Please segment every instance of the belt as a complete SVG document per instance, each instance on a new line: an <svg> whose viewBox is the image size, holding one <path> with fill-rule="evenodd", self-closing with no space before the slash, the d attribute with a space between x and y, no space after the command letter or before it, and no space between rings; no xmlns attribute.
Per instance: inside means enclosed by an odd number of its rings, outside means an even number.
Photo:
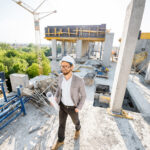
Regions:
<svg viewBox="0 0 150 150"><path fill-rule="evenodd" d="M60 104L66 108L72 108L72 109L77 107L75 106L70 106L64 105L61 101Z"/></svg>

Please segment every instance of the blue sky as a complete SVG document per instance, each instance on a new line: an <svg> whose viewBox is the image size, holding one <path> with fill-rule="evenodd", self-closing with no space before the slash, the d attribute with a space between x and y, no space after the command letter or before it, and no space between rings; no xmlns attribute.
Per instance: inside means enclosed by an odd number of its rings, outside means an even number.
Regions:
<svg viewBox="0 0 150 150"><path fill-rule="evenodd" d="M88 25L101 24L106 23L107 29L111 29L111 32L115 32L114 46L119 45L118 39L121 37L123 28L124 21L126 10L127 5L129 4L130 0L47 0L43 6L38 11L50 11L57 10L57 13L51 15L44 19L40 21L41 37L41 43L50 43L44 39L44 28L49 25ZM28 12L15 3L11 0L0 0L0 42L15 43L34 43L35 41L34 25L33 20L33 15ZM150 32L150 0L147 0L146 3L144 14L142 22L141 27L142 32ZM36 8L42 0L21 0L34 8Z"/></svg>

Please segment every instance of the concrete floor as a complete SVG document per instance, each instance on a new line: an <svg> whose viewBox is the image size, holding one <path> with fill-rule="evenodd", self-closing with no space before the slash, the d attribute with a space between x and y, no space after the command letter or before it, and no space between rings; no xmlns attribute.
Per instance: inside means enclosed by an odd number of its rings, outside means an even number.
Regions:
<svg viewBox="0 0 150 150"><path fill-rule="evenodd" d="M80 113L81 127L82 125L80 138L75 142L73 138L75 129L70 117L69 116L67 120L65 144L59 149L62 150L110 150L150 150L150 117L149 113L141 112L143 113L127 112L135 119L130 120L114 117L107 114L107 108L95 107L93 105L95 85L91 87L86 87L87 98L83 108ZM27 103L26 106L27 116L20 116L14 121L0 132L0 150L48 150L55 143L57 139L58 121L58 116L56 112L51 108L45 107L46 111L51 115L50 117L45 114L31 104L32 103ZM95 83L108 84L111 88L112 86L115 68L115 62L110 66L109 79L96 78ZM81 72L75 73L83 77L86 73L85 68L81 68ZM144 85L140 81L138 82L132 82L134 87L139 87L138 83L139 84ZM145 99L148 104L150 104L149 97L143 96L141 100ZM150 109L149 105L146 108L140 105L141 110ZM38 128L38 130L30 134L29 135L29 131ZM138 91L137 89L130 93L135 93L132 95L137 95ZM139 88L142 94L144 88ZM128 87L132 90L134 88Z"/></svg>

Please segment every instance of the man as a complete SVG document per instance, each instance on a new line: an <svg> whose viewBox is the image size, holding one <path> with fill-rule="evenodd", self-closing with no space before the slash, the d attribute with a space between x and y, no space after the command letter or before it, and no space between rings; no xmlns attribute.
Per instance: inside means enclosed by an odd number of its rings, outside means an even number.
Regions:
<svg viewBox="0 0 150 150"><path fill-rule="evenodd" d="M85 101L86 96L84 83L83 79L73 74L72 70L73 70L75 64L73 58L69 56L66 56L62 58L61 63L61 68L62 74L59 75L58 83L58 87L56 91L55 97L57 102L60 106L59 115L59 119L58 138L57 142L52 148L52 150L56 150L57 149L64 144L65 134L65 129L67 117L69 114L75 126L76 131L75 134L74 139L77 140L80 134L80 129L81 127L78 113L81 109Z"/></svg>

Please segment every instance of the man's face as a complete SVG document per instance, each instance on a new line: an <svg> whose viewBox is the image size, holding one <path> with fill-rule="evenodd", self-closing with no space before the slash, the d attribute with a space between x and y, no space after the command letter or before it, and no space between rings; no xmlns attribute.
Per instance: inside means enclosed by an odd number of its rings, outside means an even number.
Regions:
<svg viewBox="0 0 150 150"><path fill-rule="evenodd" d="M62 63L61 61L61 70L64 75L66 75L70 73L70 71L71 73L73 69L73 65L72 67L69 63L63 61Z"/></svg>

